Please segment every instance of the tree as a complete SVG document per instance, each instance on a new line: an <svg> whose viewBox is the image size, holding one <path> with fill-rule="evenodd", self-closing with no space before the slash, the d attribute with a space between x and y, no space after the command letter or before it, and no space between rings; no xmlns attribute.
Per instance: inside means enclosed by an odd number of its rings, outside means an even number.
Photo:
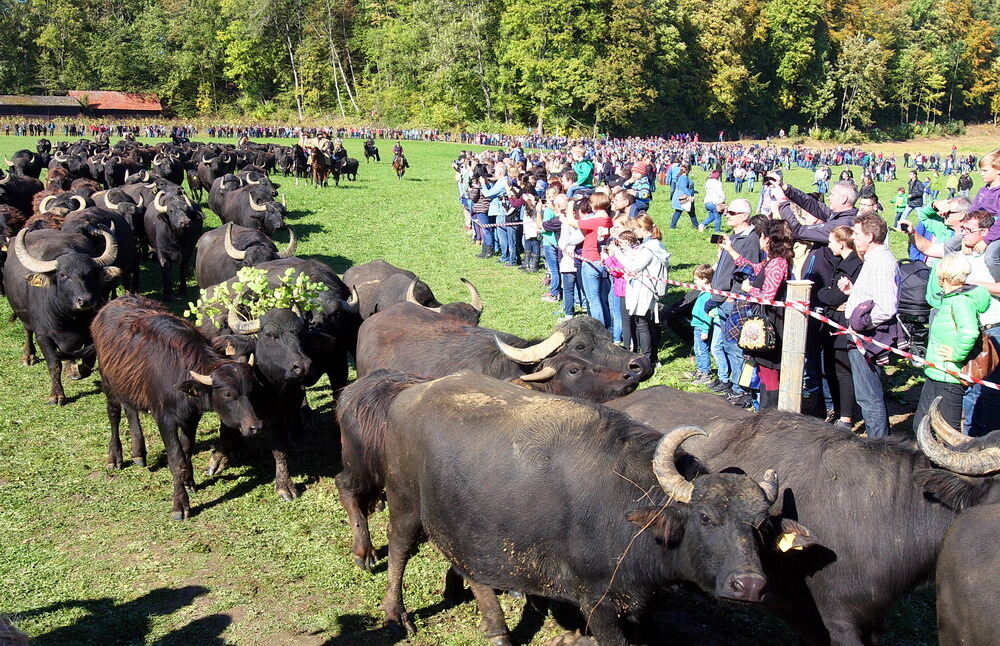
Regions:
<svg viewBox="0 0 1000 646"><path fill-rule="evenodd" d="M866 127L873 123L872 113L883 104L883 88L887 70L886 63L889 53L879 42L858 32L844 42L835 70L838 85L841 90L841 111L840 128L845 129L857 126Z"/></svg>
<svg viewBox="0 0 1000 646"><path fill-rule="evenodd" d="M775 85L771 89L780 107L789 110L799 105L804 94L822 80L823 64L827 55L827 36L825 32L825 8L822 0L769 0L761 13L761 19L757 28L757 37L765 42L774 66Z"/></svg>

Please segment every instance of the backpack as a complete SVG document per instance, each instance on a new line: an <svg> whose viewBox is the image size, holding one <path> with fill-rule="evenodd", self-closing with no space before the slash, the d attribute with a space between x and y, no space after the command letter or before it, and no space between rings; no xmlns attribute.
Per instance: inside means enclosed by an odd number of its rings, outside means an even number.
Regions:
<svg viewBox="0 0 1000 646"><path fill-rule="evenodd" d="M929 314L931 308L926 299L926 292L930 275L930 269L923 261L899 260L898 266L900 278L897 303L897 311L901 314L916 316L925 316Z"/></svg>

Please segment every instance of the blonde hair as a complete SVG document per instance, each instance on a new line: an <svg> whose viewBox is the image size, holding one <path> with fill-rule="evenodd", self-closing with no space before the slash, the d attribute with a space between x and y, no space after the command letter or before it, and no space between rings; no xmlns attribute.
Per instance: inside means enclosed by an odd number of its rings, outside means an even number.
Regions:
<svg viewBox="0 0 1000 646"><path fill-rule="evenodd" d="M944 256L936 265L935 269L939 283L942 285L964 285L972 270L971 264L967 258L961 253L951 253Z"/></svg>
<svg viewBox="0 0 1000 646"><path fill-rule="evenodd" d="M662 233L660 229L647 213L642 213L634 219L635 223L635 228L641 229L650 232L650 238L657 240L662 240Z"/></svg>
<svg viewBox="0 0 1000 646"><path fill-rule="evenodd" d="M591 208L594 212L599 211L610 211L611 204L611 200L608 194L595 192L588 197Z"/></svg>
<svg viewBox="0 0 1000 646"><path fill-rule="evenodd" d="M982 157L979 163L979 168L984 169L988 167L996 170L1000 170L1000 149L996 149L987 154Z"/></svg>

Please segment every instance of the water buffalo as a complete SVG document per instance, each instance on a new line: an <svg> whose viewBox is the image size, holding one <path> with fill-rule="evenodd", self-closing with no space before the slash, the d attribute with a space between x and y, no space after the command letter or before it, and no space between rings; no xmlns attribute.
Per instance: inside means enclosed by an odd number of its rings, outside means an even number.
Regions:
<svg viewBox="0 0 1000 646"><path fill-rule="evenodd" d="M14 207L25 213L33 213L33 196L43 190L43 184L36 178L0 172L0 202Z"/></svg>
<svg viewBox="0 0 1000 646"><path fill-rule="evenodd" d="M26 220L25 214L13 206L2 204L0 207L0 297L5 294L3 286L3 267L5 263L8 252L8 248L11 240L23 227Z"/></svg>
<svg viewBox="0 0 1000 646"><path fill-rule="evenodd" d="M119 205L121 210L108 210L96 207L91 207L68 214L62 224L62 231L82 234L89 238L96 252L103 253L105 246L103 234L106 230L114 236L117 252L115 264L121 271L121 282L127 290L138 291L140 267L137 242L131 223L135 208L133 204L122 201ZM106 294L110 295L115 287L109 282Z"/></svg>
<svg viewBox="0 0 1000 646"><path fill-rule="evenodd" d="M409 302L425 308L431 311L447 315L474 325L478 325L484 306L479 292L471 282L464 278L459 279L466 287L470 294L471 303L457 302L441 304L427 285L417 278L410 279L404 274L394 274L379 283L371 296L372 314L385 310L398 303Z"/></svg>
<svg viewBox="0 0 1000 646"><path fill-rule="evenodd" d="M932 463L909 439L864 439L807 416L771 410L760 415L720 414L659 388L659 413L654 412L655 395L640 398L638 393L607 404L642 419L656 418L652 426L665 432L680 420L703 425L710 437L693 441L685 448L707 470L738 468L758 478L765 468L776 468L782 475L782 492L774 509L805 523L822 537L822 546L768 571L769 591L765 604L787 621L807 644L816 646L839 645L863 646L878 643L886 613L898 597L924 581L933 573L939 547L946 531L961 507L1000 500L999 477L970 478L932 467ZM928 424L940 433L949 433L936 409ZM929 440L923 450L939 465L944 458L933 452L937 444Z"/></svg>
<svg viewBox="0 0 1000 646"><path fill-rule="evenodd" d="M778 492L777 476L770 470L760 482L735 473L706 474L689 481L676 471L674 452L685 440L704 431L685 425L666 436L604 406L528 391L498 380L458 374L430 381L379 370L347 387L339 403L340 415L358 420L368 456L383 457L390 518L388 589L382 606L389 626L415 631L403 606L402 581L407 561L423 534L433 542L471 586L483 618L481 626L494 645L509 645L507 626L493 589L512 590L579 604L596 639L604 646L622 646L627 643L619 622L623 616L641 614L652 595L673 582L687 581L720 598L760 602L766 583L759 551L771 552L776 532L803 548L814 540L808 530L794 522L769 516L768 509Z"/></svg>
<svg viewBox="0 0 1000 646"><path fill-rule="evenodd" d="M183 182L184 176L184 163L180 156L173 153L168 152L166 153L157 153L153 158L151 165L151 172L175 184L179 185Z"/></svg>
<svg viewBox="0 0 1000 646"><path fill-rule="evenodd" d="M330 174L333 178L336 186L339 186L339 181L342 176L355 182L360 163L357 159L346 157L332 162L330 169Z"/></svg>
<svg viewBox="0 0 1000 646"><path fill-rule="evenodd" d="M224 210L226 196L229 192L241 187L244 185L243 181L235 175L231 174L227 174L219 178L215 179L209 191L208 202L209 208L221 218Z"/></svg>
<svg viewBox="0 0 1000 646"><path fill-rule="evenodd" d="M233 173L236 168L236 159L234 154L230 150L209 158L206 154L202 154L197 165L196 175L202 188L210 189L216 179L227 174Z"/></svg>
<svg viewBox="0 0 1000 646"><path fill-rule="evenodd" d="M122 467L122 451L119 433L121 410L125 408L129 421L133 456L137 464L145 465L146 453L138 412L152 413L158 425L173 478L172 519L181 520L190 517L190 503L186 489L195 487L191 460L198 423L203 413L214 410L223 422L250 436L260 430L261 424L250 401L254 380L252 367L246 363L230 360L217 351L187 322L172 314L157 302L136 295L126 295L113 300L100 311L91 325L111 427L111 441L109 445L109 465L117 469Z"/></svg>
<svg viewBox="0 0 1000 646"><path fill-rule="evenodd" d="M82 235L53 230L28 231L23 228L13 240L13 254L8 254L3 271L4 290L16 318L20 320L25 327L24 364L31 365L37 361L33 337L37 337L50 373L51 387L48 404L64 405L66 400L61 381L62 361L68 359L82 360L76 374L82 378L89 374L93 365L93 348L89 327L97 309L103 302L104 284L120 276L120 270L113 266L117 253L116 241L108 231L102 231L106 244L104 252L97 254L90 241Z"/></svg>
<svg viewBox="0 0 1000 646"><path fill-rule="evenodd" d="M613 343L610 333L592 317L578 317L559 323L551 336L541 341L528 341L507 333L470 325L465 321L431 311L420 305L405 302L373 315L364 322L359 330L356 363L359 377L380 368L430 376L441 376L465 369L502 379L515 378L525 374L536 372L539 362L558 353L571 353L601 365L621 371L635 372L640 381L648 378L653 372L648 360L640 354L632 353Z"/></svg>
<svg viewBox="0 0 1000 646"><path fill-rule="evenodd" d="M227 223L223 227L206 232L198 239L195 272L198 285L202 288L220 283L233 277L243 267L255 266L271 260L294 257L297 247L297 240L292 229L288 226L289 236L289 244L280 252L269 237L257 230Z"/></svg>
<svg viewBox="0 0 1000 646"><path fill-rule="evenodd" d="M178 286L182 295L187 293L187 279L190 273L190 263L196 243L202 232L203 218L200 208L181 192L160 192L156 194L146 208L143 218L145 241L153 251L162 276L162 298L170 298L173 294L173 269L175 265L179 267Z"/></svg>
<svg viewBox="0 0 1000 646"><path fill-rule="evenodd" d="M381 259L376 259L363 264L350 267L345 271L343 279L347 286L357 291L359 300L359 308L362 318L368 319L375 311L374 291L382 281L395 274L402 274L411 279L416 278L416 274L408 270L397 267ZM427 304L420 283L416 289L417 300L423 304Z"/></svg>
<svg viewBox="0 0 1000 646"><path fill-rule="evenodd" d="M38 153L23 149L15 152L9 161L4 155L5 164L10 168L10 172L14 174L39 179L42 168L47 168L51 156L46 153Z"/></svg>
<svg viewBox="0 0 1000 646"><path fill-rule="evenodd" d="M273 191L270 187L259 185L247 185L225 192L220 219L224 222L231 222L244 227L256 229L263 232L269 236L273 236L274 232L284 227L285 206L273 199Z"/></svg>

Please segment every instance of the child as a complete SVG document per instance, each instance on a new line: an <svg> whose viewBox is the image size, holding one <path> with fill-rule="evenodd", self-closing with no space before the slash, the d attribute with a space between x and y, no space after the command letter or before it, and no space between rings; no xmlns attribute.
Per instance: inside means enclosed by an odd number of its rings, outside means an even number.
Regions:
<svg viewBox="0 0 1000 646"><path fill-rule="evenodd" d="M581 145L575 145L571 152L573 160L573 170L577 176L577 184L583 194L588 194L594 190L594 163L586 154L586 149Z"/></svg>
<svg viewBox="0 0 1000 646"><path fill-rule="evenodd" d="M1000 209L1000 148L984 156L980 161L979 167L983 178L984 185L979 191L973 201L970 211L982 209L995 217L994 224L984 238L983 242L988 245L986 253L986 263L995 281L1000 282L1000 242Z"/></svg>
<svg viewBox="0 0 1000 646"><path fill-rule="evenodd" d="M522 210L522 220L525 257L521 269L527 272L534 273L538 271L540 251L540 234L537 222L543 206L533 193L525 192L522 196L526 206Z"/></svg>
<svg viewBox="0 0 1000 646"><path fill-rule="evenodd" d="M895 219L893 228L897 227L900 220L902 219L907 206L908 198L904 187L898 187L896 194L892 201L892 203L895 209Z"/></svg>
<svg viewBox="0 0 1000 646"><path fill-rule="evenodd" d="M694 330L694 352L696 368L695 383L710 385L715 381L711 372L710 347L710 333L713 323L713 317L706 312L705 305L712 297L711 293L705 291L700 293L693 306L691 323ZM701 264L694 269L694 284L699 287L709 288L715 271L711 265Z"/></svg>

